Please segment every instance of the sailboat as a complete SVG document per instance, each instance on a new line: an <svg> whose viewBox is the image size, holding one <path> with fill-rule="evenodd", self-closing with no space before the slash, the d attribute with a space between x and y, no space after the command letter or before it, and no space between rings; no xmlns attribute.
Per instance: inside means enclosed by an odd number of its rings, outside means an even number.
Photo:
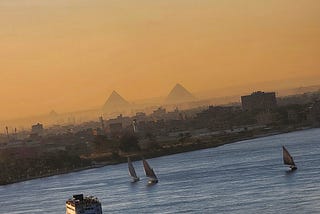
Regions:
<svg viewBox="0 0 320 214"><path fill-rule="evenodd" d="M132 182L136 182L140 180L140 179L137 175L134 168L132 163L129 157L128 158L128 167L129 175L131 176L133 180Z"/></svg>
<svg viewBox="0 0 320 214"><path fill-rule="evenodd" d="M158 183L158 179L155 173L154 174L154 170L153 170L145 159L143 159L143 164L145 173L148 178L149 176L149 180L148 182L149 184L153 184Z"/></svg>
<svg viewBox="0 0 320 214"><path fill-rule="evenodd" d="M283 150L283 158L284 164L289 165L290 165L290 168L292 171L297 169L297 168L292 157L288 151L284 146L282 146Z"/></svg>

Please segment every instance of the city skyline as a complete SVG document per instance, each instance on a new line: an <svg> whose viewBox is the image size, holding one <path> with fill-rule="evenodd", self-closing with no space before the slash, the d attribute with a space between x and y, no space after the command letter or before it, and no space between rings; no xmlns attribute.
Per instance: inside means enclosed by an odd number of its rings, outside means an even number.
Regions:
<svg viewBox="0 0 320 214"><path fill-rule="evenodd" d="M166 96L175 83L180 83L193 93L207 92L214 97L232 95L240 91L249 91L307 86L319 84L320 66L317 60L320 53L320 2L313 0L292 2L287 0L262 2L240 0L236 2L224 1L145 1L131 2L127 0L121 2L94 0L89 2L84 0L72 1L59 0L55 1L43 0L20 1L16 0L2 0L0 4L0 23L2 27L0 31L1 46L0 53L0 70L1 78L0 95L2 99L0 110L0 119L7 119L47 113L53 109L58 112L78 111L102 106L109 94L114 90L130 101Z"/></svg>

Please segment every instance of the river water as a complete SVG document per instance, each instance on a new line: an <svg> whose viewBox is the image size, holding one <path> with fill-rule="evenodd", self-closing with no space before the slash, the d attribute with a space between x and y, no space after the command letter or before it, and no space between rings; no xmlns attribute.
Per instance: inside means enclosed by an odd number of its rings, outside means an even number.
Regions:
<svg viewBox="0 0 320 214"><path fill-rule="evenodd" d="M47 213L65 213L65 201L74 194L82 193L97 196L101 202L104 213L244 213L320 213L320 129L307 130L243 141L214 148L185 153L150 159L149 163L154 169L159 178L159 183L152 186L147 186L147 179L143 175L142 161L133 162L137 172L141 177L141 182L131 183L128 175L127 164L121 164L27 181L0 187L0 213L30 214ZM294 158L299 169L294 172L288 172L288 168L282 164L282 145L285 145Z"/></svg>

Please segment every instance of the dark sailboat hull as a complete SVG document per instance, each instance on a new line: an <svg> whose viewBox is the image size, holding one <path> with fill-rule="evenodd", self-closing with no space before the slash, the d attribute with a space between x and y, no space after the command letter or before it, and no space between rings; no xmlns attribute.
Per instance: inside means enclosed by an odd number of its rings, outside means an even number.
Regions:
<svg viewBox="0 0 320 214"><path fill-rule="evenodd" d="M136 183L136 182L140 181L140 178L133 178L132 183Z"/></svg>
<svg viewBox="0 0 320 214"><path fill-rule="evenodd" d="M295 166L290 166L291 171L293 171L297 170L297 167Z"/></svg>
<svg viewBox="0 0 320 214"><path fill-rule="evenodd" d="M149 180L148 183L148 185L157 184L158 182L158 180Z"/></svg>

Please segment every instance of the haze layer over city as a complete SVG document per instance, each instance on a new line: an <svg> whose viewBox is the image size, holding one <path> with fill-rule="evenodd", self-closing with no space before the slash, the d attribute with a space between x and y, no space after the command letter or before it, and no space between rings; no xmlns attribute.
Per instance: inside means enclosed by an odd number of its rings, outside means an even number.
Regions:
<svg viewBox="0 0 320 214"><path fill-rule="evenodd" d="M304 87L319 84L320 26L320 2L316 0L280 1L208 1L177 0L151 1L57 0L32 0L28 1L14 0L1 0L0 5L0 72L1 76L0 93L1 99L0 120L5 120L47 114L53 110L59 113L101 108L108 97L114 90L131 103L137 103L167 96L176 83L180 83L199 98L230 96L260 90L274 91L290 88Z"/></svg>

